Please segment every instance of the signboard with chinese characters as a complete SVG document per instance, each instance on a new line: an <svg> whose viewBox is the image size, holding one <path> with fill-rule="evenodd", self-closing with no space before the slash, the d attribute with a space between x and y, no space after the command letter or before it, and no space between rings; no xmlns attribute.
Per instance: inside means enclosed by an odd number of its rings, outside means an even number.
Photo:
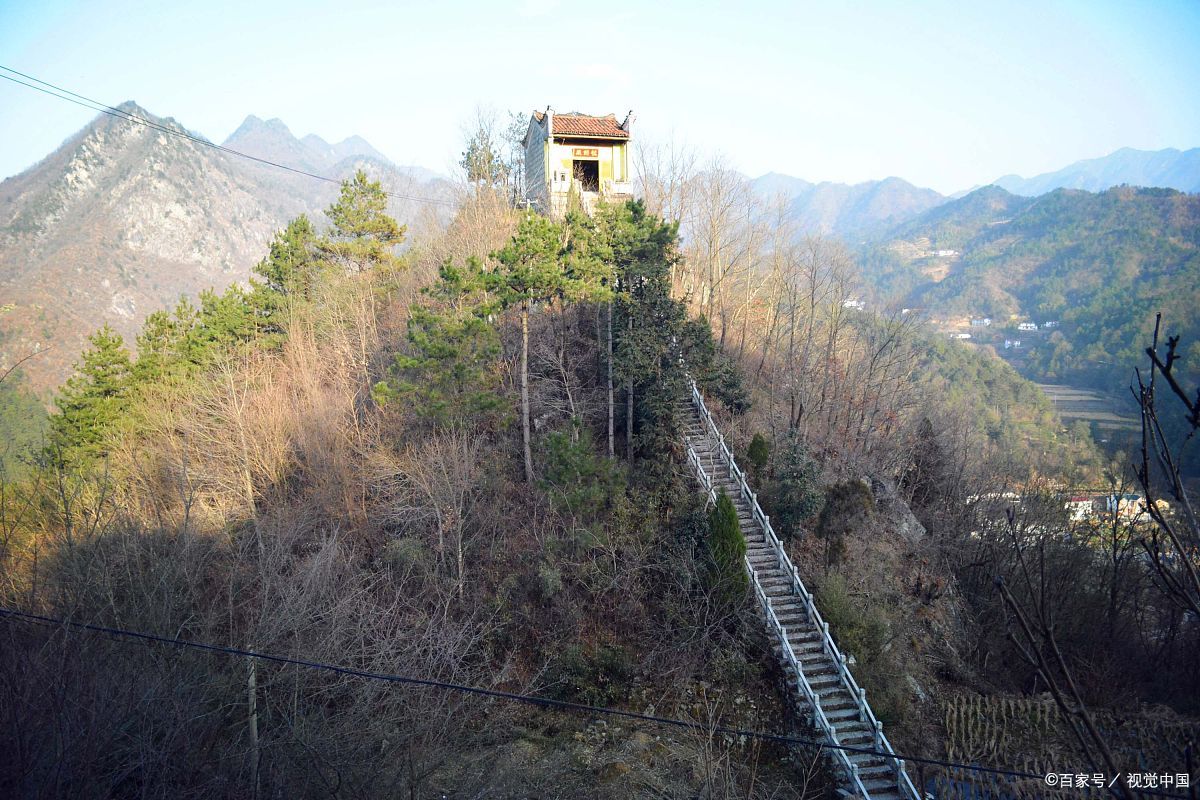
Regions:
<svg viewBox="0 0 1200 800"><path fill-rule="evenodd" d="M581 147L576 147L572 149L572 158L599 158L599 148Z"/></svg>

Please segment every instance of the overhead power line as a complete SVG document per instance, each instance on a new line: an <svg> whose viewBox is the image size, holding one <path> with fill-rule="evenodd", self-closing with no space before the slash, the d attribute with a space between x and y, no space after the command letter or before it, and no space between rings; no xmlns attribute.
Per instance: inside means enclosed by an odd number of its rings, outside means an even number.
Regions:
<svg viewBox="0 0 1200 800"><path fill-rule="evenodd" d="M0 73L0 77L23 86L94 111L143 126L242 158L324 182L342 184L341 180L314 173L239 151L194 135L180 128L175 128L150 120L117 107L110 106L77 93L6 66L0 65L0 69L13 75ZM455 206L452 201L406 194L397 192L385 191L386 195L393 198L446 206Z"/></svg>
<svg viewBox="0 0 1200 800"><path fill-rule="evenodd" d="M372 680L433 688L592 715L613 716L704 733L717 733L783 744L840 750L853 753L1009 777L1045 780L1045 775L1006 769L966 764L937 759L896 754L859 746L837 744L811 739L726 726L708 726L696 722L606 707L594 706L549 698L415 677L375 672L326 663L159 635L51 617L0 607L0 616L48 626L56 626L115 636L121 639L154 643L313 669ZM1144 794L1179 800L1189 800L1188 795L1153 790L1139 789Z"/></svg>

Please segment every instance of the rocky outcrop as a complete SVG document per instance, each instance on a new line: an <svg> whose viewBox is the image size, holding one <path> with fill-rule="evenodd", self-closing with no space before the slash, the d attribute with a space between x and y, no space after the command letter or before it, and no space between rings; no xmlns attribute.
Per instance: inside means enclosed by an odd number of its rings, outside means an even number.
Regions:
<svg viewBox="0 0 1200 800"><path fill-rule="evenodd" d="M872 477L868 481L878 509L894 531L909 545L917 545L927 537L927 530L916 517L907 503L898 493L896 485L892 482Z"/></svg>
<svg viewBox="0 0 1200 800"><path fill-rule="evenodd" d="M274 232L302 211L321 220L321 210L337 197L337 182L324 182L239 158L187 138L110 115L101 115L37 165L0 185L0 371L28 353L41 353L22 366L35 392L52 389L67 377L89 334L108 322L131 343L144 319L151 311L173 306L181 295L193 297L206 288L220 290L248 278ZM266 123L251 116L230 140L240 151L341 179L362 164L391 191L445 198L447 185L417 182L356 136L336 145L297 140L278 119ZM155 116L129 102L120 110L179 133L188 132L174 120ZM414 214L416 204L399 202L390 210L403 220Z"/></svg>

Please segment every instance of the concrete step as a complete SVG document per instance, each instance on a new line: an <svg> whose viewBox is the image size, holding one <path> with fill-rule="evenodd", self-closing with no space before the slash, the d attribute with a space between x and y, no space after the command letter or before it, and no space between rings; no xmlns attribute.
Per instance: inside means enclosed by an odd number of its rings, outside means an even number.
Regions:
<svg viewBox="0 0 1200 800"><path fill-rule="evenodd" d="M827 696L835 694L844 691L844 688L840 681L832 683L824 683L819 686L813 686L810 680L810 685L815 693L823 699Z"/></svg>
<svg viewBox="0 0 1200 800"><path fill-rule="evenodd" d="M867 781L868 779L875 780L884 780L895 781L894 767L887 763L879 763L871 766L860 766L859 771L860 779Z"/></svg>
<svg viewBox="0 0 1200 800"><path fill-rule="evenodd" d="M822 709L827 716L831 713L842 713L846 711L851 711L855 716L859 713L858 708L850 695L847 693L843 695L836 695L822 700Z"/></svg>
<svg viewBox="0 0 1200 800"><path fill-rule="evenodd" d="M822 651L805 651L801 653L796 653L797 660L806 671L810 669L817 669L820 664L828 661L828 656Z"/></svg>
<svg viewBox="0 0 1200 800"><path fill-rule="evenodd" d="M795 602L791 600L797 596L789 593L771 599L776 616L780 618L799 619L816 629L809 620L807 607L801 602Z"/></svg>
<svg viewBox="0 0 1200 800"><path fill-rule="evenodd" d="M837 731L836 735L840 744L850 747L870 750L874 750L876 746L873 735L866 733L858 733L851 735L844 735ZM894 778L889 775L876 776L876 779L883 778L890 781L895 784Z"/></svg>
<svg viewBox="0 0 1200 800"><path fill-rule="evenodd" d="M785 606L785 604L772 602L772 606L775 610L775 616L778 616L780 622L786 620L791 621L793 625L798 622L816 632L817 628L809 618L809 610L798 604L792 604L792 606ZM772 597L772 601L784 601L797 595L781 595L777 597Z"/></svg>
<svg viewBox="0 0 1200 800"><path fill-rule="evenodd" d="M867 747L873 745L874 737L874 733L865 727L862 727L863 723L859 722L859 727L848 730L843 730L841 726L834 726L840 743L855 746Z"/></svg>
<svg viewBox="0 0 1200 800"><path fill-rule="evenodd" d="M873 754L847 751L847 756L852 763L859 768L861 774L863 770L870 769L875 769L882 766L890 769L890 761L883 757Z"/></svg>
<svg viewBox="0 0 1200 800"><path fill-rule="evenodd" d="M787 645L798 655L803 651L817 651L822 650L822 640L803 619L780 619L780 624L785 630L787 637Z"/></svg>
<svg viewBox="0 0 1200 800"><path fill-rule="evenodd" d="M770 598L771 606L777 618L791 620L795 622L800 622L816 630L808 620L808 613L806 607L802 604L793 600L796 596L792 594L785 594Z"/></svg>
<svg viewBox="0 0 1200 800"><path fill-rule="evenodd" d="M863 784L873 800L880 796L875 792L885 792L888 790L897 791L896 780L885 780L875 779L873 780L863 780Z"/></svg>
<svg viewBox="0 0 1200 800"><path fill-rule="evenodd" d="M823 639L804 619L780 619L780 624L785 630L787 634L787 643L798 656L802 651L824 652Z"/></svg>
<svg viewBox="0 0 1200 800"><path fill-rule="evenodd" d="M805 668L805 676L814 691L819 691L828 687L832 687L840 684L841 678L839 673L830 665L825 665L817 664L811 669Z"/></svg>
<svg viewBox="0 0 1200 800"><path fill-rule="evenodd" d="M815 644L823 648L824 644L824 638L821 633L811 626L804 626L794 625L788 627L787 622L780 620L779 624L787 628L787 643L794 647Z"/></svg>
<svg viewBox="0 0 1200 800"><path fill-rule="evenodd" d="M822 711L830 722L836 725L843 722L859 719L859 712L856 706L848 702L844 706L834 709L826 708L822 707Z"/></svg>

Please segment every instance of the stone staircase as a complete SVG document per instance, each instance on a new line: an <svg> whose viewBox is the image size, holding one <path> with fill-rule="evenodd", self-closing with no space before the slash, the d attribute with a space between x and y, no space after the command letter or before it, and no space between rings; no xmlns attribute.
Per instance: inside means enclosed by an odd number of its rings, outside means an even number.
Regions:
<svg viewBox="0 0 1200 800"><path fill-rule="evenodd" d="M734 504L747 545L746 566L776 652L788 677L788 690L798 710L809 718L817 735L830 745L841 745L851 749L826 749L844 797L856 796L876 800L919 800L916 790L893 751L846 663L797 573L706 408L702 397L693 383L690 401L679 405L690 465L712 501L725 491Z"/></svg>

